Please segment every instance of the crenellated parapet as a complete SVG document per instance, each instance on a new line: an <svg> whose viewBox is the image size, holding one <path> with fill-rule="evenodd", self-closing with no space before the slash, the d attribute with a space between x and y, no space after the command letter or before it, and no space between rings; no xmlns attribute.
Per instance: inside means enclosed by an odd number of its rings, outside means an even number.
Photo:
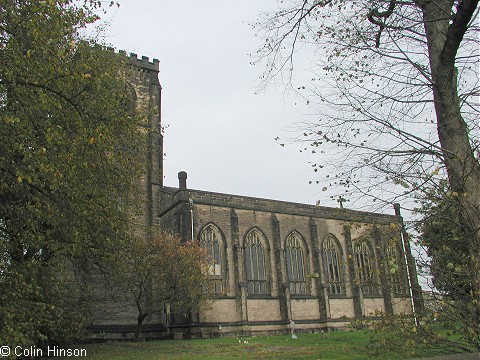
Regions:
<svg viewBox="0 0 480 360"><path fill-rule="evenodd" d="M148 56L142 56L140 59L136 53L131 53L128 55L126 51L122 50L117 50L112 47L104 47L100 45L94 45L100 48L105 49L110 52L117 52L128 57L128 63L136 67L144 70L153 71L157 73L159 72L159 59L153 58L151 62Z"/></svg>
<svg viewBox="0 0 480 360"><path fill-rule="evenodd" d="M159 69L159 59L153 58L151 62L148 56L143 56L139 58L136 53L127 54L127 52L123 50L117 50L112 47L107 47L106 50L112 52L118 52L118 54L125 56L127 64L131 65L139 79L140 83L144 81L139 78L149 79L150 83L154 85L161 85L158 79ZM99 47L101 45L95 45Z"/></svg>
<svg viewBox="0 0 480 360"><path fill-rule="evenodd" d="M138 58L138 55L134 53L130 53L128 63L138 68L144 69L145 70L159 72L159 60L155 58L151 61L150 62L149 57L145 56Z"/></svg>

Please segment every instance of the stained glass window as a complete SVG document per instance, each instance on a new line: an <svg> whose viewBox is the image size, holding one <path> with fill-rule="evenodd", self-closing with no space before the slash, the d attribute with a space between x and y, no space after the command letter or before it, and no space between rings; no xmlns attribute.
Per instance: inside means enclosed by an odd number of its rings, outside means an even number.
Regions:
<svg viewBox="0 0 480 360"><path fill-rule="evenodd" d="M208 273L210 280L210 291L214 293L220 293L223 291L222 270L222 255L219 231L213 225L209 225L203 229L200 235L200 241L202 248L206 249L210 260L210 264Z"/></svg>
<svg viewBox="0 0 480 360"><path fill-rule="evenodd" d="M374 272L373 253L366 241L359 241L354 244L354 261L357 279L357 281L362 289L364 295L373 295L378 293L376 287L374 283Z"/></svg>
<svg viewBox="0 0 480 360"><path fill-rule="evenodd" d="M323 263L327 285L327 289L329 293L334 295L339 294L345 294L345 287L343 281L343 270L341 266L342 263L339 248L338 242L333 236L329 235L324 241L322 251Z"/></svg>
<svg viewBox="0 0 480 360"><path fill-rule="evenodd" d="M391 290L392 291L397 294L404 294L404 288L401 275L401 257L395 242L393 239L386 248L387 274Z"/></svg>
<svg viewBox="0 0 480 360"><path fill-rule="evenodd" d="M299 236L294 233L287 238L285 251L286 255L286 259L287 273L289 282L290 292L292 294L306 294L305 266L304 265L304 253L301 245Z"/></svg>
<svg viewBox="0 0 480 360"><path fill-rule="evenodd" d="M258 231L252 230L247 236L245 240L244 250L245 256L245 267L247 282L248 294L268 294L268 285L265 264L265 254Z"/></svg>

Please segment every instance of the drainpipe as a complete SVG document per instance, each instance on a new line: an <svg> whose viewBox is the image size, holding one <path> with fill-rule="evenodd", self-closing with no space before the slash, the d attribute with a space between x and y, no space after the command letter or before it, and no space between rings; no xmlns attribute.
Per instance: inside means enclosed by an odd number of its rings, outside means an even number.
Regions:
<svg viewBox="0 0 480 360"><path fill-rule="evenodd" d="M194 241L194 223L193 206L194 204L193 199L189 198L190 213L191 217L191 241Z"/></svg>

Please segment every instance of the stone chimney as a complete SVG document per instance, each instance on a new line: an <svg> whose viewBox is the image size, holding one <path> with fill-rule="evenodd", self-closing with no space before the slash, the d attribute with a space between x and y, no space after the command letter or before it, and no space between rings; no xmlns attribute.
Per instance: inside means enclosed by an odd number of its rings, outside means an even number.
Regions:
<svg viewBox="0 0 480 360"><path fill-rule="evenodd" d="M187 172L183 171L180 171L178 174L179 185L179 189L186 189L187 187L186 183L187 177Z"/></svg>

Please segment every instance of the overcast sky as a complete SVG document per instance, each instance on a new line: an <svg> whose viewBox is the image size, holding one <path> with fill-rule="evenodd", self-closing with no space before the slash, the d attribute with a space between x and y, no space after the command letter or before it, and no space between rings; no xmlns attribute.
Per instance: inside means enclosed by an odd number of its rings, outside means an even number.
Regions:
<svg viewBox="0 0 480 360"><path fill-rule="evenodd" d="M273 139L283 133L288 126L303 119L305 112L302 103L291 94L285 94L283 87L269 88L266 93L256 94L263 67L250 65L251 59L248 54L256 51L261 44L249 24L255 21L260 11L276 8L276 0L243 0L239 1L217 0L202 1L192 0L122 0L120 8L108 14L107 42L120 49L160 60L160 80L162 87L162 122L167 127L165 135L165 186L178 186L177 173L182 170L188 173L187 187L195 189L313 204L319 199L322 205L339 206L329 198L330 193L321 191L322 185L308 184L315 176L309 163L310 159L294 146L282 147Z"/></svg>

